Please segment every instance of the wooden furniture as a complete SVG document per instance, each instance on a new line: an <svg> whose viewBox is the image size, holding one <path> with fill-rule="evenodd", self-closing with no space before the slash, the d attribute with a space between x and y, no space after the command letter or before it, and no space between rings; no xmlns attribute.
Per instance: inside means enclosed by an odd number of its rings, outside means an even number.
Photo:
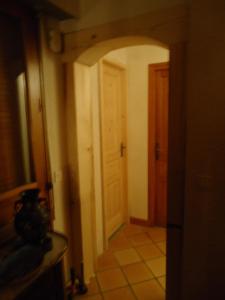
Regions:
<svg viewBox="0 0 225 300"><path fill-rule="evenodd" d="M44 199L51 215L51 222L53 221L54 215L53 201L49 192L51 185L49 184L48 157L46 149L44 123L41 95L41 81L38 48L37 29L37 20L34 13L28 7L13 1L8 1L0 4L0 42L1 46L0 53L0 137L1 141L0 154L1 167L0 170L0 229L12 221L14 214L14 203L19 197L20 192L32 188L40 188L40 197Z"/></svg>
<svg viewBox="0 0 225 300"><path fill-rule="evenodd" d="M63 257L65 252L67 248L67 241L66 237L60 234L54 232L49 235L52 237L53 245L53 249L46 253L43 261L39 267L31 273L25 276L27 278L17 279L13 284L13 282L9 285L4 287L0 287L0 299L9 300L42 300L46 299L51 300L61 300L65 299L65 291L63 273Z"/></svg>

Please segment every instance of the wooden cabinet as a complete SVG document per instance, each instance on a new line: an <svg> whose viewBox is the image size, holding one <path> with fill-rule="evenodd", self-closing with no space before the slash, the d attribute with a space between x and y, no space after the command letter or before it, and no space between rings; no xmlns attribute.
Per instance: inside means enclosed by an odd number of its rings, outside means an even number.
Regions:
<svg viewBox="0 0 225 300"><path fill-rule="evenodd" d="M65 300L65 291L63 271L63 257L65 252L67 248L67 240L62 234L52 233L51 235L53 242L53 248L51 251L47 252L42 263L30 276L28 274L27 279L16 279L16 281L8 286L0 287L0 299L9 300L45 300L43 299L52 300Z"/></svg>

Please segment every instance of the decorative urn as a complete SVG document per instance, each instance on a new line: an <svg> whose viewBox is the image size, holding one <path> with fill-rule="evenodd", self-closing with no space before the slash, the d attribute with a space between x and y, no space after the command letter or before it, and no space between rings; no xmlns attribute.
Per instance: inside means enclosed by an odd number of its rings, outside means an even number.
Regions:
<svg viewBox="0 0 225 300"><path fill-rule="evenodd" d="M16 231L22 238L26 242L32 244L37 244L39 245L44 243L47 237L49 218L47 212L45 208L41 206L40 201L38 197L39 193L39 189L30 189L21 193L21 199L15 203L15 218L14 223Z"/></svg>

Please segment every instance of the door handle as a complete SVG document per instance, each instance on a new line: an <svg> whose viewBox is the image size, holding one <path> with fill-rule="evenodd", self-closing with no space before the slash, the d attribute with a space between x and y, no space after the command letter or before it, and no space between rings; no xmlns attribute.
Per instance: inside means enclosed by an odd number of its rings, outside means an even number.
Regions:
<svg viewBox="0 0 225 300"><path fill-rule="evenodd" d="M123 143L122 141L120 144L120 156L123 157L124 156L124 152L126 148L126 147Z"/></svg>

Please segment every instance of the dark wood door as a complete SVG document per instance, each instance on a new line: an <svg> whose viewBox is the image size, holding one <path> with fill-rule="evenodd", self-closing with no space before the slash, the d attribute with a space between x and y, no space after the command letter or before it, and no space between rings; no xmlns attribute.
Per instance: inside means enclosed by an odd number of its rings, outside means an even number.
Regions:
<svg viewBox="0 0 225 300"><path fill-rule="evenodd" d="M149 65L149 148L151 157L149 160L149 199L150 221L151 225L160 226L166 226L167 220L167 176L168 154L168 100L169 80L168 63L160 63L160 64Z"/></svg>

